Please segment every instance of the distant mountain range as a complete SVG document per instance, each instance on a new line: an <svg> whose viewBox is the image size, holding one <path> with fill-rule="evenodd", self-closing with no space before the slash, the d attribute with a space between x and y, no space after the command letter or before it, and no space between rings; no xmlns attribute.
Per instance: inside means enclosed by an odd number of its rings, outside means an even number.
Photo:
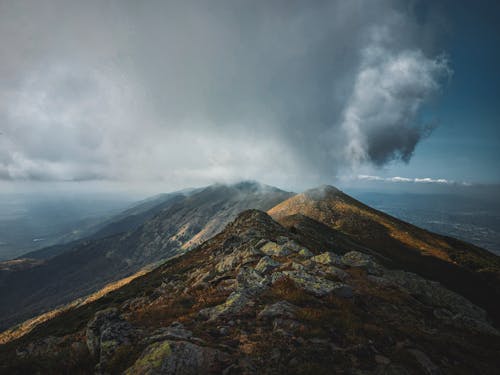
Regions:
<svg viewBox="0 0 500 375"><path fill-rule="evenodd" d="M9 373L47 372L52 373L211 373L396 373L496 373L497 352L500 348L500 257L473 245L424 230L376 210L327 185L297 195L251 181L233 185L214 185L206 188L160 196L118 215L85 239L31 253L29 259L6 263L0 268L0 323L5 328L46 311L45 315L10 330L0 336L0 370ZM95 292L91 298L70 302Z"/></svg>
<svg viewBox="0 0 500 375"><path fill-rule="evenodd" d="M110 282L129 275L144 267L186 251L201 243L221 230L242 211L251 208L267 210L293 194L256 183L245 182L230 186L216 185L188 192L176 193L161 196L146 202L119 215L113 220L99 227L96 232L83 239L66 244L49 247L28 254L25 267L20 266L23 262L3 262L4 266L0 268L0 329L8 326L92 292ZM44 260L42 262L34 262L30 259Z"/></svg>

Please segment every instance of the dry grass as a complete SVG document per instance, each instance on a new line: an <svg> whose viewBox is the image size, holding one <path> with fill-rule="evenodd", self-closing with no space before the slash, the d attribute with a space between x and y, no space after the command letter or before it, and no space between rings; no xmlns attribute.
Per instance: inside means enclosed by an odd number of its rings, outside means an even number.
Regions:
<svg viewBox="0 0 500 375"><path fill-rule="evenodd" d="M40 315L26 321L1 333L0 334L0 344L5 344L13 340L20 338L30 332L39 325L60 315L68 311L88 304L97 300L129 283L133 280L147 273L147 270L142 270L130 276L112 283L108 284L100 290L86 297L83 297L76 300L69 304Z"/></svg>

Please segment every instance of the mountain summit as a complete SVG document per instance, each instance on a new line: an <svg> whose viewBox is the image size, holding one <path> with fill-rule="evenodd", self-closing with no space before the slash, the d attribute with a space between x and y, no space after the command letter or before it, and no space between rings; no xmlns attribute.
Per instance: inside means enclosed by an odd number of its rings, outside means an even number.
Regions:
<svg viewBox="0 0 500 375"><path fill-rule="evenodd" d="M373 251L386 266L405 269L440 282L455 291L462 294L485 308L495 317L500 317L500 290L498 286L500 279L500 258L485 250L456 239L436 234L422 229L367 206L331 186L323 186L294 196L280 203L268 211L273 218L289 227L299 226L304 217L315 220L345 235Z"/></svg>

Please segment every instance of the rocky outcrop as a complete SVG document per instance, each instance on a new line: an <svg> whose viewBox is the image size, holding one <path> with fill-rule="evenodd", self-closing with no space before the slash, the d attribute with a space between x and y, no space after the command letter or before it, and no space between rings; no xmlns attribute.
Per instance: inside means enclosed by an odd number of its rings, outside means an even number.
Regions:
<svg viewBox="0 0 500 375"><path fill-rule="evenodd" d="M83 330L65 331L65 336L52 335L17 348L16 358L27 361L39 355L41 363L62 362L42 369L41 373L76 373L73 363L86 364L96 373L157 374L199 374L203 373L242 374L264 373L433 374L476 373L496 375L497 367L487 363L496 359L500 343L497 331L489 322L485 312L466 299L435 282L405 271L384 268L371 256L359 251L323 252L336 247L329 240L322 242L318 237L285 230L262 212L250 211L242 214L219 235L186 255L170 261L92 305L85 306L83 312L76 309L61 325L85 315L92 316ZM9 357L0 357L0 371ZM113 308L102 309L111 300ZM58 354L51 358L50 350ZM50 324L57 324L57 316Z"/></svg>
<svg viewBox="0 0 500 375"><path fill-rule="evenodd" d="M98 367L103 367L121 345L130 344L130 339L135 333L133 327L126 321L120 317L119 312L117 308L110 308L96 313L94 317L88 324L86 330L86 343L90 354L98 359Z"/></svg>
<svg viewBox="0 0 500 375"><path fill-rule="evenodd" d="M187 375L191 374L212 373L220 373L227 363L227 355L215 349L204 347L185 341L174 341L167 340L154 343L147 347L133 365L125 371L125 375L134 375L159 374L170 375L183 374Z"/></svg>

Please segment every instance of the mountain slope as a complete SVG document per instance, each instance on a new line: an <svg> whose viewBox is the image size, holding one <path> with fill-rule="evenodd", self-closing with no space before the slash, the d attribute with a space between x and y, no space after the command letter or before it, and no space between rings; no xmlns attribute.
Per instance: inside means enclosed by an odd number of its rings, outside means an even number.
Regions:
<svg viewBox="0 0 500 375"><path fill-rule="evenodd" d="M299 214L322 223L345 234L354 240L378 253L380 261L390 267L403 268L440 282L456 292L460 293L488 310L493 317L500 319L500 307L498 303L500 299L500 258L492 253L461 241L432 233L409 224L367 206L330 186L323 186L294 196L267 211L274 219L291 227L297 224L288 217Z"/></svg>
<svg viewBox="0 0 500 375"><path fill-rule="evenodd" d="M61 254L48 259L43 263L30 268L23 268L15 271L9 270L0 271L0 328L4 328L59 305L93 292L108 283L131 274L143 267L188 250L217 233L240 212L249 208L268 209L292 195L278 189L249 182L230 186L215 185L169 201L154 216L139 227L131 231L103 238L78 241L71 249L67 249Z"/></svg>
<svg viewBox="0 0 500 375"><path fill-rule="evenodd" d="M484 311L461 296L436 283L407 272L385 268L368 254L358 251L325 252L332 244L343 241L343 235L311 219L295 217L299 225L288 230L262 212L251 210L242 213L219 234L195 249L160 266L156 269L99 299L72 309L40 325L27 335L0 346L0 373L18 374L39 372L43 373L178 374L216 373L235 374L247 373L290 374L322 373L437 374L497 374L500 334L489 322Z"/></svg>
<svg viewBox="0 0 500 375"><path fill-rule="evenodd" d="M118 214L98 224L92 225L91 227L82 229L60 238L60 243L55 245L24 254L18 259L48 259L61 254L65 252L73 250L81 244L89 241L107 237L137 229L145 222L172 205L182 200L186 196L181 192L173 192L175 193L162 194L138 203Z"/></svg>

